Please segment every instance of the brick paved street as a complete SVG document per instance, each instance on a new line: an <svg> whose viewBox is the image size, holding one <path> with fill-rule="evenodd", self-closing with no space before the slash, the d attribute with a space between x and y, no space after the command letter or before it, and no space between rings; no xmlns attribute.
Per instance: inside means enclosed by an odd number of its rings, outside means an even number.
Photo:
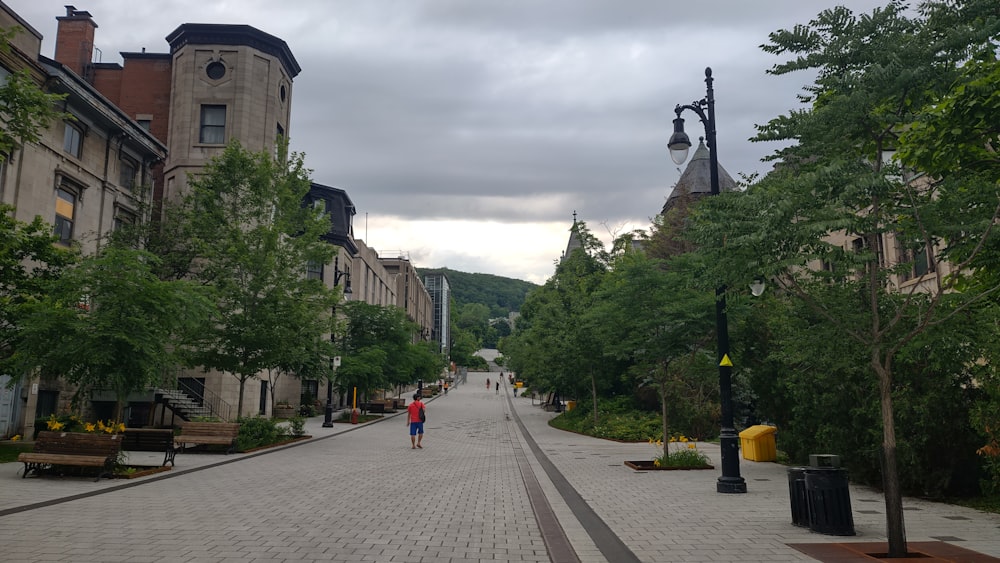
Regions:
<svg viewBox="0 0 1000 563"><path fill-rule="evenodd" d="M411 450L402 414L372 424L321 428L321 418L311 419L307 427L314 440L290 447L253 454L179 454L176 468L160 475L127 481L19 477L20 464L0 464L0 560L98 562L340 561L411 562L550 561L549 541L553 560L604 561L632 557L641 561L730 561L735 562L814 561L786 543L884 541L884 508L878 493L853 486L851 493L857 537L841 538L816 534L790 524L787 478L784 467L770 463L741 462L749 493L725 496L714 492L718 471L636 472L622 465L625 459L651 459L650 445L609 442L554 430L545 423L553 415L531 405L531 398L509 399L509 389L485 390L485 374L470 374L468 382L429 402L425 449ZM1000 516L906 498L906 523L909 542L942 540L1000 558ZM595 529L595 520L621 541L618 547ZM546 507L557 522L541 529ZM701 445L710 456L717 456L717 447ZM559 549L559 538L568 539L569 551Z"/></svg>

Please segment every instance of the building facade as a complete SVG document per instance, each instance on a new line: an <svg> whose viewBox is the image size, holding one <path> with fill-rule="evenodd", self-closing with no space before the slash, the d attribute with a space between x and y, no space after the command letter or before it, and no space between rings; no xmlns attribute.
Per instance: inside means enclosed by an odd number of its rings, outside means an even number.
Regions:
<svg viewBox="0 0 1000 563"><path fill-rule="evenodd" d="M26 30L12 40L10 53L0 53L0 76L26 67L47 90L68 95L64 109L73 119L51 125L40 142L15 151L0 166L0 201L16 206L16 217L26 222L38 215L53 222L63 244L78 245L85 254L98 251L101 238L120 224L152 219L162 203L185 192L188 175L197 173L233 139L252 151L277 151L279 139L289 135L293 82L301 69L285 41L248 25L182 24L166 36L167 53L123 52L122 64L93 62L97 24L89 12L70 6L59 16L54 59L40 55L42 35L0 1L0 26ZM323 240L340 247L333 263L313 266L302 275L318 275L330 288L338 281L352 284L352 297L377 305L397 305L413 311L413 320L429 327L429 307L417 296L409 306L406 291L422 291L420 284L399 285L398 263L387 269L377 253L353 238L354 205L344 190L314 183L307 199L321 200L331 219L331 229ZM0 397L0 433L6 433L6 426L28 434L35 419L66 408L72 390L60 388L60 381L34 381ZM268 414L275 399L297 402L302 394L300 381L288 377L270 398L263 373L258 384L246 385L243 411L242 415ZM238 404L239 381L229 374L197 371L179 373L178 379L226 404ZM149 399L136 397L137 405Z"/></svg>
<svg viewBox="0 0 1000 563"><path fill-rule="evenodd" d="M9 52L0 54L0 76L26 69L39 86L51 93L65 94L66 98L60 105L69 118L49 124L37 143L29 143L6 155L0 170L0 202L16 207L13 215L20 221L31 222L37 215L52 223L59 245L79 248L84 254L96 252L108 234L123 225L148 220L151 206L154 171L166 158L168 148L148 131L144 129L69 66L41 55L41 35L7 6L0 2L0 27L8 29L17 26L23 30L12 42ZM35 420L68 408L71 394L62 381L43 378L25 381L0 397L0 436L15 433L33 434Z"/></svg>
<svg viewBox="0 0 1000 563"><path fill-rule="evenodd" d="M433 305L431 339L439 344L441 352L446 355L450 355L450 300L451 296L449 280L444 273L425 275L424 285L430 296Z"/></svg>

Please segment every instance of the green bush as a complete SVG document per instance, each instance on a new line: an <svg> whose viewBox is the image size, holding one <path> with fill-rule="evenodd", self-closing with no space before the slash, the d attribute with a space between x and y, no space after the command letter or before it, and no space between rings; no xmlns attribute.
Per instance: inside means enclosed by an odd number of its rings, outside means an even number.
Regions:
<svg viewBox="0 0 1000 563"><path fill-rule="evenodd" d="M303 436L305 433L304 428L305 422L305 418L301 416L296 416L289 419L289 422L292 436L297 437Z"/></svg>
<svg viewBox="0 0 1000 563"><path fill-rule="evenodd" d="M599 415L595 424L590 401L578 402L574 410L565 412L549 421L553 427L601 438L632 442L662 439L662 423L658 414L638 410L629 397L618 397L599 401L598 409Z"/></svg>
<svg viewBox="0 0 1000 563"><path fill-rule="evenodd" d="M271 419L258 417L239 418L240 428L237 440L237 450L243 451L287 440L289 431Z"/></svg>

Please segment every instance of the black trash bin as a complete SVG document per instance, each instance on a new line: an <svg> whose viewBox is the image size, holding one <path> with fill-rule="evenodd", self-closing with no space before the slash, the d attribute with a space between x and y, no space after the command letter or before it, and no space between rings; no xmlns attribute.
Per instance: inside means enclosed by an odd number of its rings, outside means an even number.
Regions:
<svg viewBox="0 0 1000 563"><path fill-rule="evenodd" d="M827 468L807 467L805 471L805 490L808 507L808 523L811 531L828 535L851 536L855 535L848 483L847 471L839 468Z"/></svg>
<svg viewBox="0 0 1000 563"><path fill-rule="evenodd" d="M805 480L805 467L792 467L787 470L791 513L792 517L792 524L796 526L805 527L809 527L809 516Z"/></svg>

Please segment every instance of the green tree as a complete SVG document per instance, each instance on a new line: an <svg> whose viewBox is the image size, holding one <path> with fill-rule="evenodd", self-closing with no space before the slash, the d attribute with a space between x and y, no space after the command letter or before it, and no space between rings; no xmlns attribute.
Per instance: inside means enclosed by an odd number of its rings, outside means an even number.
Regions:
<svg viewBox="0 0 1000 563"><path fill-rule="evenodd" d="M477 340L482 341L485 337L487 333L489 325L490 311L489 307L480 303L468 303L456 309L454 324L458 329L467 331L473 334Z"/></svg>
<svg viewBox="0 0 1000 563"><path fill-rule="evenodd" d="M597 396L604 389L608 387L612 373L607 364L607 358L603 352L604 341L600 336L593 322L586 322L586 314L594 304L595 293L600 284L610 258L598 239L591 234L583 222L577 222L574 227L582 245L558 265L555 273L543 286L529 294L522 309L517 331L504 341L504 353L510 361L509 367L525 378L529 379L531 388L577 397L587 395L592 398L595 420L598 415Z"/></svg>
<svg viewBox="0 0 1000 563"><path fill-rule="evenodd" d="M681 257L675 257L669 265L660 260L649 259L644 253L628 253L617 260L598 292L589 316L601 327L608 354L626 363L639 385L655 389L660 399L664 456L669 456L671 408L679 410L682 404L702 413L701 418L710 418L713 406L717 403L717 389L712 385L714 318L713 295L699 287L694 280L696 270ZM686 421L693 426L683 433L690 435L694 428L707 426L692 424L692 416Z"/></svg>
<svg viewBox="0 0 1000 563"><path fill-rule="evenodd" d="M63 269L77 259L76 252L54 245L56 239L50 225L37 216L30 224L15 220L13 207L0 204L0 361L7 360L16 350L15 342L26 322L18 316L26 311L21 307L46 296L46 285L59 277ZM4 372L23 376L28 375L9 366Z"/></svg>
<svg viewBox="0 0 1000 563"><path fill-rule="evenodd" d="M928 329L970 309L984 294L957 292L966 277L976 274L976 251L968 253L949 276L939 275L899 292L896 281L914 271L925 255L933 266L949 261L951 248L981 249L991 230L955 232L937 218L970 214L976 224L991 225L997 218L995 192L947 190L930 183L902 182L900 166L885 161L886 153L901 145L900 134L957 81L960 66L970 55L996 48L998 18L983 0L926 2L916 16L909 16L901 2L894 1L860 18L844 7L824 10L811 23L772 33L764 51L793 57L770 71L777 76L799 70L817 71L816 79L800 98L810 106L779 117L760 127L756 140L794 141L774 154L782 165L743 194L724 194L701 203L694 237L703 249L715 251L708 261L717 267L715 278L739 288L761 274L775 281L783 292L800 299L861 348L878 386L889 551L892 558L906 555L898 464L893 396L902 392L895 378L895 365L902 351ZM819 298L831 283L841 285L851 308L829 307L834 301ZM897 263L887 261L883 242L899 241L903 259ZM845 246L833 242L838 235L848 238Z"/></svg>
<svg viewBox="0 0 1000 563"><path fill-rule="evenodd" d="M37 370L44 374L56 375L77 386L75 401L95 390L113 390L117 400L116 418L120 419L122 407L129 393L144 390L160 381L164 373L183 362L195 333L203 329L211 307L203 289L188 281L162 281L154 273L156 258L148 252L111 246L96 255L85 257L80 263L47 283L45 295L21 306L22 327L15 341L15 351L8 364L14 373L29 373Z"/></svg>
<svg viewBox="0 0 1000 563"><path fill-rule="evenodd" d="M190 190L176 210L167 215L162 231L184 233L184 239L165 239L169 244L157 245L170 265L169 275L189 277L211 288L216 305L213 321L204 333L195 361L201 366L230 373L240 381L238 412L243 413L245 383L267 370L290 370L297 366L327 364L334 351L324 337L332 331L331 309L340 295L305 275L309 263L331 263L335 248L319 238L329 230L329 216L303 204L311 183L301 154L288 154L284 143L276 155L267 151L254 153L233 142L205 167L203 174L190 179ZM304 356L319 353L319 359L310 363Z"/></svg>
<svg viewBox="0 0 1000 563"><path fill-rule="evenodd" d="M407 319L405 311L395 306L379 306L357 301L345 303L343 308L347 322L346 332L340 344L343 348L342 366L337 373L337 381L343 392L358 387L366 399L372 398L372 391L411 382L414 374L426 366L418 361L413 348L412 339L417 326Z"/></svg>

